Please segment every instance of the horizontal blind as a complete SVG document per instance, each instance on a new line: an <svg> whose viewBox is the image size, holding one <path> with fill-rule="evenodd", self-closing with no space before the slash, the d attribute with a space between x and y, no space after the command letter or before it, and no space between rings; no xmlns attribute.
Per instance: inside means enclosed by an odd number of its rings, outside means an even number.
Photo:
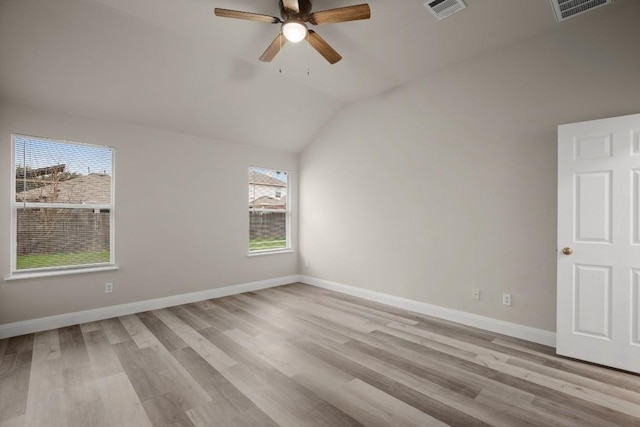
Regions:
<svg viewBox="0 0 640 427"><path fill-rule="evenodd" d="M15 271L72 267L106 263L112 260L111 248L113 196L113 148L95 146L31 137L14 135L15 186L14 213L15 222L14 229Z"/></svg>

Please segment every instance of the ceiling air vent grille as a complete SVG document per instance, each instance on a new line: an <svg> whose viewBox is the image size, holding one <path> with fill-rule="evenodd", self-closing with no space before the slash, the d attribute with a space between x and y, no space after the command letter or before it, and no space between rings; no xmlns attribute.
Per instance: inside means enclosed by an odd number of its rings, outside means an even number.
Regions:
<svg viewBox="0 0 640 427"><path fill-rule="evenodd" d="M435 0L425 2L424 5L439 21L446 18L463 9L467 6L460 0Z"/></svg>
<svg viewBox="0 0 640 427"><path fill-rule="evenodd" d="M550 0L555 14L556 21L559 22L586 12L598 7L612 3L615 0Z"/></svg>

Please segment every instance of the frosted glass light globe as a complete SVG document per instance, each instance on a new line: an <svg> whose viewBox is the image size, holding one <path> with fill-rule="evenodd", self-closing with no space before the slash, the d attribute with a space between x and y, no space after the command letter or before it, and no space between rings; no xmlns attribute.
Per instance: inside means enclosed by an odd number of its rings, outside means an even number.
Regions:
<svg viewBox="0 0 640 427"><path fill-rule="evenodd" d="M305 39L307 35L308 30L305 24L299 21L293 20L284 23L282 27L282 32L285 37L288 41L293 43L297 43Z"/></svg>

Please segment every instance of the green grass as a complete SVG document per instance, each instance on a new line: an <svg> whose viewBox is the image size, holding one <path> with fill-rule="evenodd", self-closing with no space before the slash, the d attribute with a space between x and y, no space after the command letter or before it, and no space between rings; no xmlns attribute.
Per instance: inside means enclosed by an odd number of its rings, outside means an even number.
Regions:
<svg viewBox="0 0 640 427"><path fill-rule="evenodd" d="M258 239L250 239L249 251L254 251L275 249L282 249L286 248L286 240L275 239L271 238L260 238Z"/></svg>
<svg viewBox="0 0 640 427"><path fill-rule="evenodd" d="M110 251L106 251L78 253L50 254L43 254L21 255L17 256L17 270L41 268L80 265L109 262L110 260Z"/></svg>

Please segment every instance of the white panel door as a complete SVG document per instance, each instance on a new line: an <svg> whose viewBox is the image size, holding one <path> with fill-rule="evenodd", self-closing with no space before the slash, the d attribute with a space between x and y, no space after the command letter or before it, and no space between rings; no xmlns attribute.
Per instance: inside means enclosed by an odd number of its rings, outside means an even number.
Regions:
<svg viewBox="0 0 640 427"><path fill-rule="evenodd" d="M640 373L640 212L640 114L558 126L558 251L557 304L557 353L562 355Z"/></svg>

